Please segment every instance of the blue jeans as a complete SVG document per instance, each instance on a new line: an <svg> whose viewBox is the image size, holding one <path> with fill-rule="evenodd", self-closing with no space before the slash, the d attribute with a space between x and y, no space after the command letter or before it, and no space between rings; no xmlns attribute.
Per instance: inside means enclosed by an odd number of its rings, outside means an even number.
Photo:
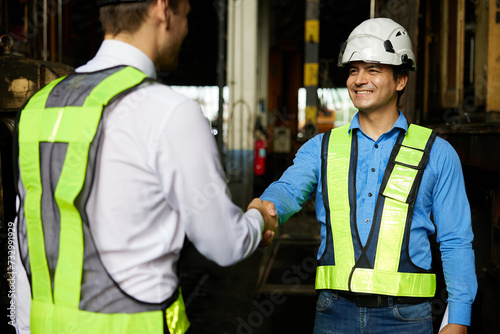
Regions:
<svg viewBox="0 0 500 334"><path fill-rule="evenodd" d="M327 290L320 290L316 308L316 316L315 321L314 334L340 334L344 333L349 334L359 333L362 334L371 333L389 334L393 333L424 334L433 334L431 307L430 301L418 304L393 304L391 299L389 299L389 305L385 307L368 308L366 307L358 307L355 302L350 301L338 296L335 291Z"/></svg>

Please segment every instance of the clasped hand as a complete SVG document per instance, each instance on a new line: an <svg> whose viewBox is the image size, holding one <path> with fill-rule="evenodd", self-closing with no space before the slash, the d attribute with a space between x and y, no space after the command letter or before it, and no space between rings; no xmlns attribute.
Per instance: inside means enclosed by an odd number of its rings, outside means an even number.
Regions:
<svg viewBox="0 0 500 334"><path fill-rule="evenodd" d="M252 209L257 209L261 214L264 220L264 229L262 233L262 239L258 247L264 247L269 245L272 241L277 231L278 225L278 217L273 203L269 201L263 201L259 198L255 198L249 203L247 210Z"/></svg>

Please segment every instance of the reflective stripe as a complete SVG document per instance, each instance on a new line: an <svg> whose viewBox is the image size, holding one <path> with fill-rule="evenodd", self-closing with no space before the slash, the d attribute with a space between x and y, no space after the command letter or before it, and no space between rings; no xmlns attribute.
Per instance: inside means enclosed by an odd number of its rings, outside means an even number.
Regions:
<svg viewBox="0 0 500 334"><path fill-rule="evenodd" d="M142 334L159 334L164 333L163 311L155 311L136 313L113 313L109 314L84 311L59 305L36 300L32 300L30 319L32 334L44 334L48 333L61 334L94 334L98 333L115 334L127 333ZM166 323L171 334L182 334L186 332L190 325L186 315L184 302L181 294L179 291L179 297L166 311Z"/></svg>
<svg viewBox="0 0 500 334"><path fill-rule="evenodd" d="M83 311L54 304L33 300L31 311L31 332L34 334L58 333L56 334L88 334L105 333L109 334L120 333L135 333L139 334L154 333L163 333L163 312L159 311L129 314L124 313L116 314L108 314Z"/></svg>
<svg viewBox="0 0 500 334"><path fill-rule="evenodd" d="M425 150L428 141L432 133L432 129L426 128L415 124L411 124L408 129L407 134L404 139L402 145L413 148L418 149L422 151ZM411 132L411 136L407 135Z"/></svg>
<svg viewBox="0 0 500 334"><path fill-rule="evenodd" d="M54 87L61 81L67 77L63 76L56 79L52 81L40 90L34 95L30 98L27 104L23 110L23 112L27 109L32 109L34 108L41 109L45 108L45 106L48 96Z"/></svg>
<svg viewBox="0 0 500 334"><path fill-rule="evenodd" d="M24 201L24 212L28 237L27 241L30 254L31 284L33 294L39 300L47 303L52 302L52 293L50 276L46 257L43 230L41 218L41 199L42 189L40 175L40 168L39 164L31 164L32 160L39 161L39 156L38 143L23 143L21 137L21 128L19 144L20 142L19 163L21 168L20 173L26 191L26 195Z"/></svg>
<svg viewBox="0 0 500 334"><path fill-rule="evenodd" d="M351 135L345 135L350 125L345 125L332 131L328 148L327 172L328 198L331 199L335 198L335 200L330 200L330 218L333 241L333 245L327 245L335 248L335 264L344 267L351 267L355 265L354 247L352 241L350 222L349 186L348 183L351 148ZM342 247L335 247L335 245L342 245Z"/></svg>
<svg viewBox="0 0 500 334"><path fill-rule="evenodd" d="M349 278L352 268L340 268L337 266L317 266L315 289L326 289L350 291L355 292L397 296L420 297L433 297L435 293L436 285L435 275L423 273L406 273L385 271L361 268L354 269L350 289L348 285Z"/></svg>
<svg viewBox="0 0 500 334"><path fill-rule="evenodd" d="M54 281L54 296L55 302L65 306L78 308L80 300L81 281L83 266L83 253L84 249L83 240L82 222L80 214L74 203L84 184L86 173L89 149L91 143L96 133L100 120L103 108L111 99L119 93L142 82L147 76L135 68L126 67L105 79L91 91L82 107L65 107L64 116L57 133L56 141L69 142L65 160L55 193L55 198L61 214L60 249Z"/></svg>
<svg viewBox="0 0 500 334"><path fill-rule="evenodd" d="M96 106L101 107L107 105L117 94L137 85L143 81L147 76L142 72L132 67L127 67L104 79L99 85L94 88L84 102L83 107L87 107Z"/></svg>
<svg viewBox="0 0 500 334"><path fill-rule="evenodd" d="M420 297L433 297L435 293L436 285L435 275L424 273L408 273L384 271L360 268L356 268L353 273L351 285L351 290L355 292L364 293L368 293L397 296Z"/></svg>
<svg viewBox="0 0 500 334"><path fill-rule="evenodd" d="M353 273L351 287L351 291L355 292L397 296L420 297L433 297L435 293L436 283L435 276L431 274L407 273L394 272L360 268L356 268ZM349 290L348 283L349 278L352 268L340 268L336 266L318 266L316 274L316 289Z"/></svg>
<svg viewBox="0 0 500 334"><path fill-rule="evenodd" d="M412 148L402 146L395 160L398 162L404 163L417 167L421 160L423 155L423 151L416 150Z"/></svg>
<svg viewBox="0 0 500 334"><path fill-rule="evenodd" d="M351 140L352 136L347 131L348 125L332 131L329 139L327 165L327 189L333 238L333 244L325 247L334 247L335 266L318 266L316 275L316 289L348 290L358 292L400 296L430 297L434 295L436 284L435 275L426 273L408 273L398 272L404 235L410 209L409 198L411 193L416 191L414 184L418 174L426 164L424 152L433 130L414 125L410 126L394 161L395 163L383 192L384 199L378 234L378 239L373 269L355 267L353 238L350 229L349 185L348 181Z"/></svg>
<svg viewBox="0 0 500 334"><path fill-rule="evenodd" d="M170 334L182 334L186 332L190 325L186 313L185 306L180 289L179 290L179 296L177 300L166 310L166 319L167 325L169 329Z"/></svg>
<svg viewBox="0 0 500 334"><path fill-rule="evenodd" d="M341 267L338 265L333 266L318 266L316 272L316 279L315 288L318 289L346 290L349 290L348 283L350 274L352 270L352 267Z"/></svg>
<svg viewBox="0 0 500 334"><path fill-rule="evenodd" d="M47 302L52 302L52 296L51 283L47 260L45 254L45 247L42 223L41 218L41 198L42 190L40 174L40 165L31 161L39 161L39 145L36 139L40 133L45 129L44 123L40 122L42 118L40 114L33 115L36 117L24 117L24 110L21 116L19 130L19 142L20 148L19 153L20 175L23 181L26 192L26 196L24 200L24 213L26 220L26 225L28 236L28 248L30 251L30 264L32 283L32 289L33 295L36 295L40 301ZM48 95L54 86L65 78L59 78L48 84L30 99L25 110L29 110L29 106L36 107L40 106L43 107ZM23 131L25 125L29 130Z"/></svg>
<svg viewBox="0 0 500 334"><path fill-rule="evenodd" d="M386 187L384 190L383 195L394 199L402 202L406 202L412 188L412 186L418 171L415 169L407 167L400 165L396 165L393 170L390 176Z"/></svg>
<svg viewBox="0 0 500 334"><path fill-rule="evenodd" d="M404 233L405 224L407 219L408 208L408 204L397 201L390 198L386 198L382 215L376 254L374 269L377 270L397 272L400 260L400 256Z"/></svg>

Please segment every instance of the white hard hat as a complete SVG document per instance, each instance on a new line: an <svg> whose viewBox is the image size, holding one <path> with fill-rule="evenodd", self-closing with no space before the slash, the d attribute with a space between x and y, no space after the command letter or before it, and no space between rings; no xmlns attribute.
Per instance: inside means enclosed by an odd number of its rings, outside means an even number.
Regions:
<svg viewBox="0 0 500 334"><path fill-rule="evenodd" d="M364 21L353 30L344 44L341 49L338 60L338 66L342 66L350 62L357 61L361 61L371 63L379 63L398 66L398 65L407 64L411 70L415 70L415 56L412 50L412 45L407 31L399 24L388 18L375 18Z"/></svg>

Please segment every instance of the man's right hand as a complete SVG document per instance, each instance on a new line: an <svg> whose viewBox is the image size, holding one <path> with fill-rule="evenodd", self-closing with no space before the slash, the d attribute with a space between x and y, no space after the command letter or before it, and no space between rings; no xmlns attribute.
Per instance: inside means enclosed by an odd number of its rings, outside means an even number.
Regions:
<svg viewBox="0 0 500 334"><path fill-rule="evenodd" d="M448 324L438 333L441 334L467 334L467 331L468 327L464 325L454 324Z"/></svg>
<svg viewBox="0 0 500 334"><path fill-rule="evenodd" d="M262 235L262 239L258 247L264 247L269 245L272 241L277 231L278 225L278 217L273 203L268 201L263 202L260 198L254 198L248 206L247 210L254 208L258 210L261 214L264 220L264 229Z"/></svg>

